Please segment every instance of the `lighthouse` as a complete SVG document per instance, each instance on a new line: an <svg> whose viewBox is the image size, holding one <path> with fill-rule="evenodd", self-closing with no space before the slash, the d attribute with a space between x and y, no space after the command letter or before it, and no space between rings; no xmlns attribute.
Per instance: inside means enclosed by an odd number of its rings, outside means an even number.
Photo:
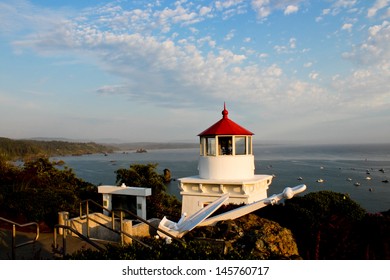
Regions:
<svg viewBox="0 0 390 280"><path fill-rule="evenodd" d="M221 119L199 134L200 148L198 166L199 175L197 175L178 179L179 183L180 193L182 197L182 212L191 215L195 213L225 194L229 193L229 198L225 203L243 204L248 204L262 199L267 198L267 191L272 181L272 175L256 175L252 141L254 133L248 130L231 120L228 115L228 111L224 103Z"/></svg>

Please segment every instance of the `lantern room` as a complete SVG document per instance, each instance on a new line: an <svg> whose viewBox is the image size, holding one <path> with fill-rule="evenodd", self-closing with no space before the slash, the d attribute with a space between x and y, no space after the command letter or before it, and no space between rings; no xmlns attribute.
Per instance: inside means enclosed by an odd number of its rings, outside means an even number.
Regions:
<svg viewBox="0 0 390 280"><path fill-rule="evenodd" d="M252 150L252 137L253 133L229 119L225 104L222 113L222 119L198 135L200 138L200 156L198 169L200 178L209 179L233 179L252 178L254 174L254 158Z"/></svg>

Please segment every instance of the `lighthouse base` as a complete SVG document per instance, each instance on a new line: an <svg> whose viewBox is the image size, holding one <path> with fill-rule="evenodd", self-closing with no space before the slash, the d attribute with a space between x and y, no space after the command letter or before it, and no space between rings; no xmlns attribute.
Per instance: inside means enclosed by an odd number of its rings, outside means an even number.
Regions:
<svg viewBox="0 0 390 280"><path fill-rule="evenodd" d="M198 176L194 176L182 178L179 179L179 187L181 191L182 199L182 214L185 213L189 216L193 214L206 206L225 194L229 192L229 198L224 204L248 204L262 199L267 198L267 191L272 181L272 175L254 175L253 178L241 180L223 180L203 179Z"/></svg>

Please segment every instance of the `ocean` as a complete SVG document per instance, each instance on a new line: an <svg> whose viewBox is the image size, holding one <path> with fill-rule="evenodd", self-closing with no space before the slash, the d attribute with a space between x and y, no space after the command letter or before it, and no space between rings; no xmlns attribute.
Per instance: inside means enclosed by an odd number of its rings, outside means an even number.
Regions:
<svg viewBox="0 0 390 280"><path fill-rule="evenodd" d="M275 175L268 191L268 195L279 193L286 187L291 187L301 184L307 184L307 190L302 194L323 190L328 190L347 194L369 212L373 213L390 210L390 183L382 182L390 179L390 144L372 144L370 145L311 145L307 146L297 145L254 145L255 165L255 174ZM79 178L97 185L115 185L116 177L115 171L121 168L128 168L133 164L158 163L157 172L163 174L163 169L169 169L173 179L190 176L199 174L197 169L199 152L199 148L187 148L183 149L159 149L149 150L145 153L137 153L133 151L124 151L107 154L97 154L78 156L57 157L52 160L63 160L68 167L72 169ZM172 180L168 185L168 191L180 198L177 180ZM316 181L322 179L322 184Z"/></svg>

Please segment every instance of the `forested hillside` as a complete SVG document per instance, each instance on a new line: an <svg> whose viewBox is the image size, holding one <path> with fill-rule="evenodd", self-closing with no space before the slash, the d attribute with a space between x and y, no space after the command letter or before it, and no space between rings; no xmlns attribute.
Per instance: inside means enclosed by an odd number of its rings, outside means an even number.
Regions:
<svg viewBox="0 0 390 280"><path fill-rule="evenodd" d="M49 141L27 140L16 140L0 137L0 157L1 157L7 160L15 160L19 159L23 160L27 159L31 159L44 156L45 157L57 156L72 155L78 155L96 153L105 153L112 152L113 148L91 142L85 143L81 143L61 141Z"/></svg>

